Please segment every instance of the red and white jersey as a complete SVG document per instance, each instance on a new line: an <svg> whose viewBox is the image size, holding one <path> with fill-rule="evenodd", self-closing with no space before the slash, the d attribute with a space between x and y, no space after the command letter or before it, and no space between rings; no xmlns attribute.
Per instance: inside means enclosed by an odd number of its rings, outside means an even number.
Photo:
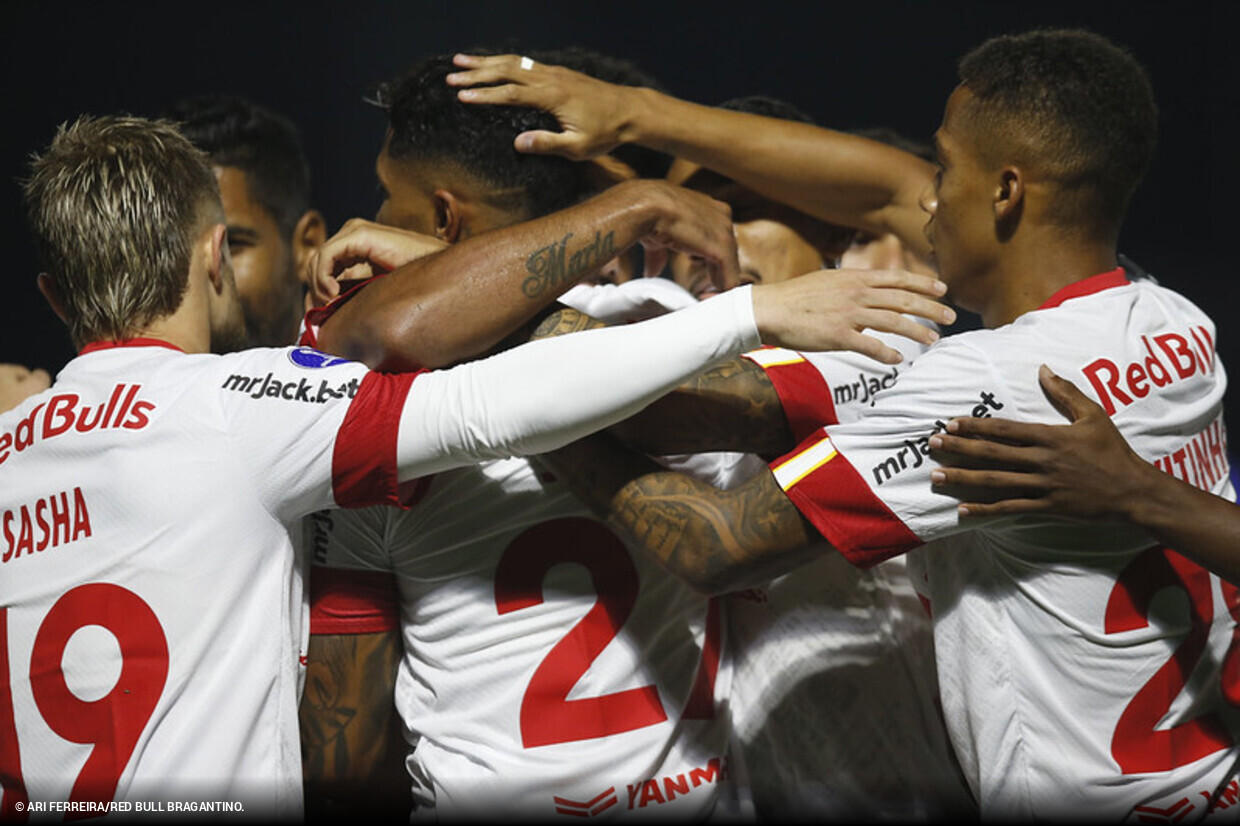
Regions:
<svg viewBox="0 0 1240 826"><path fill-rule="evenodd" d="M405 654L398 675L396 703L414 748L408 759L417 815L429 819L489 819L505 814L536 818L607 816L694 819L735 803L728 752L730 725L725 704L731 670L722 654L724 625L717 606L642 557L635 557L562 486L521 458L445 472L428 478L410 510L383 508L316 514L311 521L316 563L392 570L398 583ZM616 287L577 287L564 302L610 323L626 323L678 309L678 285L659 279L644 279ZM317 579L334 576L318 568ZM728 463L721 456L705 464Z"/></svg>
<svg viewBox="0 0 1240 826"><path fill-rule="evenodd" d="M1238 590L1131 528L1030 516L960 521L956 499L931 488L928 438L953 417L973 415L1062 423L1036 381L1039 362L1072 381L1103 405L1134 449L1169 472L1221 495L1231 496L1221 412L1226 375L1215 357L1213 323L1179 295L1148 282L1129 283L1118 269L1072 285L1007 327L951 336L917 359L857 422L820 429L771 469L798 509L851 561L863 567L914 548L909 571L933 612L941 700L953 745L985 819L1199 820L1211 812L1238 812L1236 700L1240 700L1240 652L1232 650Z"/></svg>
<svg viewBox="0 0 1240 826"><path fill-rule="evenodd" d="M743 746L755 806L762 818L795 820L810 817L874 820L929 821L976 817L975 807L955 762L938 706L931 623L909 579L903 557L861 571L830 555L764 586L729 597L727 613L735 663L732 700L735 737ZM890 386L926 348L908 338L870 332L905 355L904 362L890 366L852 352L804 353L769 346L744 355L761 367L776 388L794 437L803 438L827 423L856 420L868 413L878 393Z"/></svg>
<svg viewBox="0 0 1240 826"><path fill-rule="evenodd" d="M350 501L346 475L376 475L395 466L395 432L383 443L385 413L366 400L373 383L402 387L394 401L403 399L409 380L367 376L365 368L305 349L255 350L228 356L188 355L158 342L136 340L119 347L91 347L64 368L53 387L0 417L0 682L0 816L23 819L31 801L157 803L215 802L230 805L228 817L299 817L302 805L297 713L305 619L300 545L287 528L310 511ZM361 416L373 429L365 433L345 420Z"/></svg>
<svg viewBox="0 0 1240 826"><path fill-rule="evenodd" d="M873 406L878 393L892 386L911 361L924 352L927 347L909 338L868 330L868 334L900 352L904 359L899 364L888 365L854 352L799 352L777 347L764 347L747 353L743 356L762 367L778 393L793 436L799 440L825 425L857 420Z"/></svg>
<svg viewBox="0 0 1240 826"><path fill-rule="evenodd" d="M408 761L418 815L443 819L642 817L658 821L703 818L731 794L727 697L729 678L718 606L641 556L634 556L561 485L520 458L437 474L412 509L376 508L315 515L313 543L329 564L392 569L400 592L405 653L397 678L396 703L414 747Z"/></svg>

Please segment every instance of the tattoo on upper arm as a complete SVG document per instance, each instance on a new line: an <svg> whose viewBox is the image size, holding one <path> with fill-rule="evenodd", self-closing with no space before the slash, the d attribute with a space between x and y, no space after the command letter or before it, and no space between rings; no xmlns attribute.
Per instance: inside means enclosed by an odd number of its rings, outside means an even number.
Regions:
<svg viewBox="0 0 1240 826"><path fill-rule="evenodd" d="M676 391L657 401L644 411L611 429L626 442L652 455L727 450L777 456L795 445L777 392L763 369L747 359L738 358L723 363L690 380Z"/></svg>
<svg viewBox="0 0 1240 826"><path fill-rule="evenodd" d="M530 274L522 283L522 291L530 299L542 297L547 291L556 289L559 285L576 281L581 275L596 270L616 255L615 230L605 232L597 231L592 241L581 245L570 254L568 250L573 233L567 233L559 240L536 250L526 258L526 269Z"/></svg>

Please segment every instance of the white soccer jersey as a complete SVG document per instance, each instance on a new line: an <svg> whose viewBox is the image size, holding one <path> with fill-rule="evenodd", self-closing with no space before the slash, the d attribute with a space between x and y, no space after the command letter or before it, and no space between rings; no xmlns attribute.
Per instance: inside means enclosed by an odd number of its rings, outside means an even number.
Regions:
<svg viewBox="0 0 1240 826"><path fill-rule="evenodd" d="M699 818L711 812L721 794L730 796L729 725L726 705L729 672L721 658L723 625L714 601L699 595L641 556L634 556L562 486L524 460L512 459L435 475L422 499L410 509L378 508L315 515L314 545L330 564L390 568L398 575L405 653L398 675L396 702L415 747L408 761L419 815L472 822L497 818L634 817L658 820Z"/></svg>
<svg viewBox="0 0 1240 826"><path fill-rule="evenodd" d="M365 368L306 350L258 350L227 357L185 354L154 342L84 352L65 367L52 388L0 417L0 771L5 819L47 803L224 804L229 817L299 816L302 807L297 709L304 622L300 559L286 526L309 511L334 504L333 480L341 501L373 502L342 480L393 467L395 431L386 445L375 439L396 421L374 406L374 383L408 385L408 379L365 378ZM346 424L346 415L367 419L373 431Z"/></svg>
<svg viewBox="0 0 1240 826"><path fill-rule="evenodd" d="M1214 354L1212 322L1185 299L1150 282L1129 283L1117 270L1074 284L1009 326L951 336L919 358L858 422L822 429L771 468L792 501L847 558L863 566L928 543L910 556L910 573L932 607L942 704L955 749L985 819L1199 820L1210 812L1237 811L1235 700L1240 699L1232 610L1240 601L1234 588L1130 528L1027 516L960 522L956 499L931 489L928 438L953 416L997 416L1045 422L1063 422L1037 385L1036 366L1042 361L1102 403L1135 450L1177 475L1214 492L1231 496L1220 407L1226 378Z"/></svg>
<svg viewBox="0 0 1240 826"><path fill-rule="evenodd" d="M641 329L586 332L571 342L544 341L442 372L388 377L306 348L250 351L229 356L187 355L159 341L136 340L119 347L93 347L67 367L53 387L0 417L0 509L5 544L0 581L0 755L1 811L15 814L27 798L78 803L163 800L240 806L256 818L299 813L301 805L297 720L300 640L307 621L299 582L301 562L286 529L293 521L323 507L398 501L398 481L474 462L551 450L630 414L709 364L757 344L751 297L739 290L734 297L689 310L673 324L655 319Z"/></svg>
<svg viewBox="0 0 1240 826"><path fill-rule="evenodd" d="M763 586L729 598L726 606L735 664L732 699L735 736L742 743L758 814L767 818L824 817L939 821L974 815L974 805L955 762L938 707L931 623L908 577L904 558L891 559L867 570L852 568L839 558L829 556ZM871 332L906 356L899 365L886 365L855 353L803 353L768 347L744 355L762 367L779 394L792 433L799 440L828 422L853 421L866 414L880 391L889 387L926 347L900 336Z"/></svg>
<svg viewBox="0 0 1240 826"><path fill-rule="evenodd" d="M408 511L385 508L316 515L312 523L317 558L329 564L393 570L401 596L404 655L398 676L396 704L415 748L408 761L418 815L458 820L489 819L505 813L528 817L643 816L654 819L701 817L733 796L727 749L731 730L724 699L730 677L717 603L701 597L642 557L635 557L561 485L520 458L435 475L423 497ZM615 287L577 286L562 301L608 323L625 323L679 309L682 289L668 280L644 279ZM733 467L730 453L700 463L718 476L715 466Z"/></svg>
<svg viewBox="0 0 1240 826"><path fill-rule="evenodd" d="M728 597L723 603L729 631L727 655L734 663L729 704L757 814L769 818L834 817L931 821L972 814L974 806L954 760L938 708L930 621L908 578L904 559L892 559L871 570L859 571L835 557L807 566L766 586ZM902 336L870 332L905 355L905 361L893 367L851 352L803 353L768 347L744 355L762 368L780 393L791 429L799 439L825 422L857 419L925 347ZM684 305L666 279L644 279L609 288L577 287L561 300L605 321L628 320L634 307L665 306L668 311ZM765 466L755 456L729 453L662 457L665 465L727 490ZM679 290L689 303L695 301L687 291Z"/></svg>

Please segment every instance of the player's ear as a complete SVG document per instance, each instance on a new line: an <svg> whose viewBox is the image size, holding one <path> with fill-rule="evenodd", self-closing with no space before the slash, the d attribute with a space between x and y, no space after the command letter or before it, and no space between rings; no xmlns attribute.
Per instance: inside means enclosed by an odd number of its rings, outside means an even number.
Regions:
<svg viewBox="0 0 1240 826"><path fill-rule="evenodd" d="M995 187L993 203L996 219L1000 221L1006 220L1020 210L1026 193L1025 182L1025 177L1022 170L1017 167L1009 166L1000 170L998 181Z"/></svg>
<svg viewBox="0 0 1240 826"><path fill-rule="evenodd" d="M227 229L223 223L216 223L211 226L204 239L207 274L213 289L217 292L223 291L225 280L225 267L231 267L227 242Z"/></svg>
<svg viewBox="0 0 1240 826"><path fill-rule="evenodd" d="M63 308L58 285L54 277L47 273L39 273L37 277L37 287L49 305L62 322L69 323Z"/></svg>
<svg viewBox="0 0 1240 826"><path fill-rule="evenodd" d="M460 198L453 192L443 189L438 189L433 193L434 211L434 236L450 244L455 242L460 238L464 216L464 205Z"/></svg>
<svg viewBox="0 0 1240 826"><path fill-rule="evenodd" d="M325 242L327 235L327 230L325 218L319 211L312 209L306 211L297 222L292 235L292 241L294 261L298 279L304 283L307 276L307 266L311 257Z"/></svg>
<svg viewBox="0 0 1240 826"><path fill-rule="evenodd" d="M1026 192L1024 170L1014 166L1008 166L1001 169L994 189L993 202L995 220L1001 238L1010 237L1016 226L1023 211Z"/></svg>

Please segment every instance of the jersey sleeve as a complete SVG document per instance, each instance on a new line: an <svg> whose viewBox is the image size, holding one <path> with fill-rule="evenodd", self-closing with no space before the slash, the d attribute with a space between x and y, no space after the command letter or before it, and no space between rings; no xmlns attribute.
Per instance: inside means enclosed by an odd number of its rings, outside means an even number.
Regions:
<svg viewBox="0 0 1240 826"><path fill-rule="evenodd" d="M698 372L759 344L750 287L741 287L683 310L646 321L531 342L482 360L423 374L402 415L398 461L403 473L418 476L489 459L533 455L553 450L632 415Z"/></svg>
<svg viewBox="0 0 1240 826"><path fill-rule="evenodd" d="M309 597L310 605L310 633L316 635L351 635L377 633L395 630L400 627L399 598L393 573L381 571L369 571L313 566L310 579Z"/></svg>
<svg viewBox="0 0 1240 826"><path fill-rule="evenodd" d="M363 364L332 357L307 347L245 351L222 359L215 396L229 422L235 460L249 466L259 499L286 521L325 507L357 507L377 503L398 504L403 493L397 471L397 446L401 416L410 388L418 374L387 375L369 372Z"/></svg>
<svg viewBox="0 0 1240 826"><path fill-rule="evenodd" d="M307 544L313 552L309 591L311 634L358 634L388 631L399 627L399 597L391 568L389 548L392 520L400 510L382 506L349 510L325 510L314 513L306 520Z"/></svg>
<svg viewBox="0 0 1240 826"><path fill-rule="evenodd" d="M887 365L860 354L845 351L835 352L803 353L776 347L765 347L746 353L744 357L761 367L777 392L792 434L798 439L805 439L819 428L857 419L872 407L878 394L894 385L898 377L925 348L918 343L901 336L870 331L872 335L901 352L905 359L897 365Z"/></svg>
<svg viewBox="0 0 1240 826"><path fill-rule="evenodd" d="M932 489L929 472L939 464L930 456L929 437L943 430L950 419L961 416L1030 418L1028 410L981 354L967 345L939 346L910 366L862 417L850 422L828 426L811 433L797 448L769 465L777 482L801 512L831 544L855 565L867 567L960 529L956 508L959 500ZM1034 418L1048 418L1041 409Z"/></svg>
<svg viewBox="0 0 1240 826"><path fill-rule="evenodd" d="M327 356L308 347L249 351L222 359L217 398L236 433L237 459L248 464L267 506L287 520L329 506L351 507L400 502L401 484L432 473L490 459L532 455L555 449L627 417L701 370L756 346L759 340L749 288L739 288L678 313L640 323L536 341L490 357L440 371L390 375L370 372L361 364Z"/></svg>

